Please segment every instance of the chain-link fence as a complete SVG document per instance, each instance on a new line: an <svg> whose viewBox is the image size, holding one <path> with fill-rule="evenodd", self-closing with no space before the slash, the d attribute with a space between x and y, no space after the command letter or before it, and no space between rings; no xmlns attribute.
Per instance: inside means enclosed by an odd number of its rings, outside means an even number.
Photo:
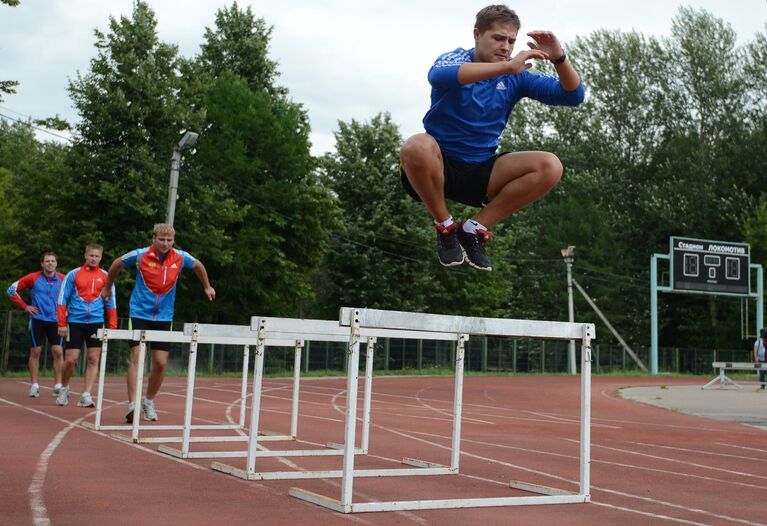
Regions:
<svg viewBox="0 0 767 526"><path fill-rule="evenodd" d="M480 372L568 373L568 342L537 340L520 338L472 337L467 343L465 370ZM392 371L416 371L424 374L452 369L455 356L455 342L424 340L379 339L374 353L374 369L379 372ZM751 350L721 350L694 348L660 348L658 362L659 372L703 374L712 373L712 361L752 361ZM2 336L2 356L0 372L19 372L27 369L29 339L27 315L19 311L0 312ZM346 343L305 342L300 366L304 372L331 372L344 371ZM198 346L197 370L212 374L239 373L242 369L243 347L224 345L206 344ZM594 344L592 373L631 373L640 371L639 367L620 345ZM294 365L294 350L289 348L271 348L265 355L265 373L270 374L290 373ZM107 373L122 373L127 367L129 347L127 341L114 341L110 343L107 361ZM186 370L188 347L172 343L168 369L181 371ZM40 357L41 372L52 370L51 354L46 350ZM649 368L650 347L636 347L632 349ZM127 319L120 319L120 328L127 328ZM82 369L85 360L81 359L78 366ZM576 360L580 361L580 349Z"/></svg>

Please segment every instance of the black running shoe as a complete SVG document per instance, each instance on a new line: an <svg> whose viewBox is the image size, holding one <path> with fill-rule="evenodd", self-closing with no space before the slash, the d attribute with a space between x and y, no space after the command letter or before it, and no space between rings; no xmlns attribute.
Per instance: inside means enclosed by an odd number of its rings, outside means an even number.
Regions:
<svg viewBox="0 0 767 526"><path fill-rule="evenodd" d="M474 234L467 233L463 229L463 223L458 228L457 238L463 250L466 259L471 266L479 270L488 272L492 270L491 262L487 256L485 248L485 244L493 234L489 231L480 229Z"/></svg>
<svg viewBox="0 0 767 526"><path fill-rule="evenodd" d="M454 223L447 227L437 224L435 227L437 231L437 250L440 263L444 266L454 266L462 264L464 260L464 253L459 244L457 237L458 224Z"/></svg>

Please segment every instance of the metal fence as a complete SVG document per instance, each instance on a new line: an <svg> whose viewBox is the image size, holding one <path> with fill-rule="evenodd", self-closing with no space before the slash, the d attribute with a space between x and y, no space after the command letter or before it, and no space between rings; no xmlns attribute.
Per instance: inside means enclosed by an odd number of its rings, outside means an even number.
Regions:
<svg viewBox="0 0 767 526"><path fill-rule="evenodd" d="M467 342L465 370L475 372L568 373L568 342L490 337L473 337ZM380 339L375 348L374 367L375 371L414 371L424 374L452 368L455 355L455 343L422 340ZM676 373L710 374L712 361L752 361L752 353L749 349L723 350L692 348L660 348L658 362L659 372ZM19 311L0 312L2 339L0 373L25 371L27 367L29 339L27 315ZM302 354L301 369L306 372L331 372L343 371L345 367L345 343L306 342ZM200 345L198 349L198 370L213 374L240 373L242 366L242 348L223 345ZM637 365L623 348L617 345L594 344L592 373L631 373L641 371ZM293 370L294 350L287 348L272 348L265 354L265 373L270 374L288 373ZM129 346L124 340L110 343L107 365L107 373L121 373L127 369ZM168 366L170 371L182 371L186 368L188 348L173 343ZM645 364L649 365L649 347L633 346L633 350ZM41 356L41 372L51 371L51 355L47 350ZM127 319L120 319L120 327L127 327ZM81 359L78 364L81 372L85 360Z"/></svg>

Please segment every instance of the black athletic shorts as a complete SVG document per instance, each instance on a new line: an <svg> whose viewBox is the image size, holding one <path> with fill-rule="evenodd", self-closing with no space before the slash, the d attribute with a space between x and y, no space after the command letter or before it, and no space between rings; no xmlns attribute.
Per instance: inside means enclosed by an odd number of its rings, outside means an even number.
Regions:
<svg viewBox="0 0 767 526"><path fill-rule="evenodd" d="M30 318L29 327L31 342L31 347L42 347L45 339L47 339L49 347L55 345L62 346L64 341L63 337L58 335L58 326L57 322L45 321L34 318Z"/></svg>
<svg viewBox="0 0 767 526"><path fill-rule="evenodd" d="M501 153L480 164L471 164L448 158L442 151L442 156L444 168L444 193L446 198L460 203L476 207L483 207L488 203L487 192L490 177L494 164L499 157L509 152ZM403 167L400 166L401 182L406 192L414 199L420 202L420 198L408 179Z"/></svg>
<svg viewBox="0 0 767 526"><path fill-rule="evenodd" d="M130 318L130 330L149 330L170 331L172 327L172 321L158 321L135 318ZM170 351L170 342L147 342L150 349L154 351ZM130 341L130 347L138 346L140 342L136 341Z"/></svg>
<svg viewBox="0 0 767 526"><path fill-rule="evenodd" d="M97 336L98 329L103 328L104 323L69 323L67 340L65 344L65 349L81 349L84 341L87 348L100 347L101 343Z"/></svg>

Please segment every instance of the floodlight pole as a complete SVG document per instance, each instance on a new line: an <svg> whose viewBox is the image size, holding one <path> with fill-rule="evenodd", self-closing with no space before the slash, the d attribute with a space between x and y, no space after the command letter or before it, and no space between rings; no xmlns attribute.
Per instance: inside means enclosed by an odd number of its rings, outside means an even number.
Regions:
<svg viewBox="0 0 767 526"><path fill-rule="evenodd" d="M166 223L173 225L175 213L175 206L177 195L179 172L182 155L183 150L192 148L198 139L198 134L187 130L179 142L174 148L171 160L171 164L169 190L167 208Z"/></svg>
<svg viewBox="0 0 767 526"><path fill-rule="evenodd" d="M572 267L574 260L575 246L569 246L560 250L565 263L567 271L568 305L568 319L570 323L574 323L573 283L572 274ZM575 340L570 340L569 343L569 362L568 360L570 374L577 374L575 353Z"/></svg>

